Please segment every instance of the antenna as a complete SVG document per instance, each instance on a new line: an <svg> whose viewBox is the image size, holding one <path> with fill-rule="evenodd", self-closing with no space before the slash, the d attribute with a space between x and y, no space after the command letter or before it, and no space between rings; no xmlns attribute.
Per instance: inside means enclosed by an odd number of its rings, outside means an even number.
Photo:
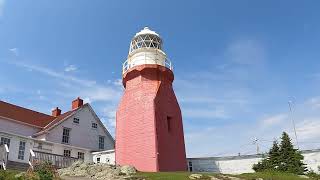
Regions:
<svg viewBox="0 0 320 180"><path fill-rule="evenodd" d="M297 136L295 122L293 116L292 104L293 102L292 101L288 101L289 108L290 110L290 114L293 126L295 136L297 148L299 149L299 145Z"/></svg>
<svg viewBox="0 0 320 180"><path fill-rule="evenodd" d="M257 145L256 146L256 147L257 154L261 154L259 152L260 150L258 141L260 140L257 138L256 138L253 140L253 144Z"/></svg>

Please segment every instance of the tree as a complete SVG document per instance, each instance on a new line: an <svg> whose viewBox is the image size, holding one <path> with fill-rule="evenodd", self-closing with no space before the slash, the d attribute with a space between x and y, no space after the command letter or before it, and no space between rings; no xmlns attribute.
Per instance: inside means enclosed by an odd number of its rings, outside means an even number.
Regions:
<svg viewBox="0 0 320 180"><path fill-rule="evenodd" d="M276 140L275 142L274 140L272 148L269 151L267 159L268 159L269 169L272 170L277 170L279 168L280 164L280 149Z"/></svg>
<svg viewBox="0 0 320 180"><path fill-rule="evenodd" d="M268 170L276 170L279 166L280 162L279 160L279 156L280 152L279 151L279 147L277 141L274 141L273 144L272 148L269 151L267 158L263 159L260 163L259 161L258 164L254 164L253 168L256 172Z"/></svg>
<svg viewBox="0 0 320 180"><path fill-rule="evenodd" d="M291 140L289 136L286 132L283 132L280 145L275 141L274 140L273 145L271 149L270 149L267 157L257 164L254 164L253 168L256 172L261 171L271 170L275 171L286 172L297 174L302 174L307 170L303 161L304 158L302 154L298 151L299 150L294 148L291 142Z"/></svg>
<svg viewBox="0 0 320 180"><path fill-rule="evenodd" d="M307 170L304 163L303 162L304 157L303 156L298 150L294 148L290 138L288 134L285 132L284 131L281 138L280 151L280 160L279 171L288 172L298 174L302 174Z"/></svg>

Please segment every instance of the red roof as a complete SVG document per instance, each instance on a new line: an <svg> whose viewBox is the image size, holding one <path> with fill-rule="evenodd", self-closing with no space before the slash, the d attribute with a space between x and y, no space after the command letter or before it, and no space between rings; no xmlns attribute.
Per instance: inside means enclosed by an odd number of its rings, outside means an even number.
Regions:
<svg viewBox="0 0 320 180"><path fill-rule="evenodd" d="M55 117L42 113L38 112L28 109L11 104L4 102L0 100L0 116L6 118L12 119L18 121L32 125L38 126L40 127L44 127L51 122L56 119Z"/></svg>
<svg viewBox="0 0 320 180"><path fill-rule="evenodd" d="M43 130L46 130L50 128L60 121L67 117L68 116L73 112L76 110L72 110L70 111L69 111L60 115L61 116L56 117L52 122L53 123L48 124Z"/></svg>

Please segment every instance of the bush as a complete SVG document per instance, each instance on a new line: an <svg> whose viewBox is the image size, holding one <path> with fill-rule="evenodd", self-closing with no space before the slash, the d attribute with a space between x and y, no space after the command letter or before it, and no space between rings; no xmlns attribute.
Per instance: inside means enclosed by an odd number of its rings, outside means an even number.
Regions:
<svg viewBox="0 0 320 180"><path fill-rule="evenodd" d="M38 164L34 166L34 172L39 178L39 180L53 180L55 175L55 169L50 162L45 162Z"/></svg>

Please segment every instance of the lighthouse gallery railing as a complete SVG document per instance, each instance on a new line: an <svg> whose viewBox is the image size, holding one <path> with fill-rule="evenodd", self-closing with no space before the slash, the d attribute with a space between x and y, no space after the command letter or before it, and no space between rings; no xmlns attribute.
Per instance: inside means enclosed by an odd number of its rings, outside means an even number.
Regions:
<svg viewBox="0 0 320 180"><path fill-rule="evenodd" d="M151 58L146 55L142 55L138 57L140 58L139 59L134 61L134 63L135 64L129 63L128 58L123 64L123 74L128 71L131 67L137 66L143 64L158 64L164 66L169 69L172 70L173 70L173 66L171 62L168 58L167 59L166 57L164 61L158 59L161 59L156 57L157 58L151 60ZM152 61L155 63L150 63L150 61ZM153 56L152 58L154 58Z"/></svg>

